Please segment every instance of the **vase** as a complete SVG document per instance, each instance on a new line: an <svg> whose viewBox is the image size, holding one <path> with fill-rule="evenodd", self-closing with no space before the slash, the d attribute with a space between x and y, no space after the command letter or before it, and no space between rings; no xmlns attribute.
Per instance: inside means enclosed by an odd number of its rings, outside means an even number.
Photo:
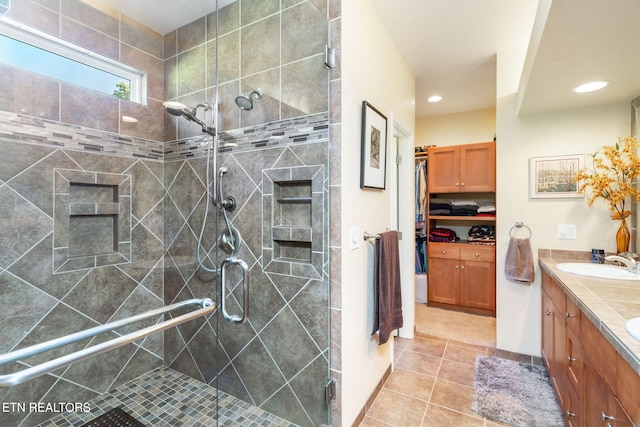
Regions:
<svg viewBox="0 0 640 427"><path fill-rule="evenodd" d="M616 234L616 241L617 253L628 252L630 239L630 234L629 230L627 226L626 219L621 219L619 228Z"/></svg>

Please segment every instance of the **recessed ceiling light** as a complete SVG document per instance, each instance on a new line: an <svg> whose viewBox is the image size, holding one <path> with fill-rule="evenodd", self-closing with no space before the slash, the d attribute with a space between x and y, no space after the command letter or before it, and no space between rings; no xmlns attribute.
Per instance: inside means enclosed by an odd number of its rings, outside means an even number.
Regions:
<svg viewBox="0 0 640 427"><path fill-rule="evenodd" d="M427 99L427 101L433 103L438 102L442 100L442 97L438 95L433 95Z"/></svg>
<svg viewBox="0 0 640 427"><path fill-rule="evenodd" d="M595 82L591 82L580 85L574 88L573 91L577 93L583 93L595 91L603 88L607 86L609 83L608 81L593 81Z"/></svg>

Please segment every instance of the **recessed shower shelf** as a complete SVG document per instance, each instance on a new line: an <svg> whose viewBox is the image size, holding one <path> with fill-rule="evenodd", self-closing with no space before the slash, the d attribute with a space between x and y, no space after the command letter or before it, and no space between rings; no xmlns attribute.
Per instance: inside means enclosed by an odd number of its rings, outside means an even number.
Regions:
<svg viewBox="0 0 640 427"><path fill-rule="evenodd" d="M290 197L288 198L281 198L276 200L280 203L306 203L310 204L312 202L312 198L310 197Z"/></svg>

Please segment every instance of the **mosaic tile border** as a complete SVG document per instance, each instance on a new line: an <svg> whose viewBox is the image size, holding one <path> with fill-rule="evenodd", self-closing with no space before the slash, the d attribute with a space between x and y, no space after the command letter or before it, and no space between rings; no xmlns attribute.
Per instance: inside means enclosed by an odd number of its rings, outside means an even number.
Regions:
<svg viewBox="0 0 640 427"><path fill-rule="evenodd" d="M73 150L122 156L125 157L158 160L163 160L163 143L79 126L12 113L0 110L0 141L13 143L17 142L48 145Z"/></svg>
<svg viewBox="0 0 640 427"><path fill-rule="evenodd" d="M113 133L4 111L0 111L0 141L48 145L72 150L154 160L181 160L206 156L210 137L206 135L168 142L160 142ZM245 151L265 147L322 141L329 141L329 118L327 112L222 132L219 138L220 153Z"/></svg>
<svg viewBox="0 0 640 427"><path fill-rule="evenodd" d="M222 132L219 137L219 152L224 153L248 151L258 148L280 146L301 143L329 141L329 123L328 112L285 120ZM165 143L165 160L180 160L204 156L208 149L208 136L200 136L198 137Z"/></svg>
<svg viewBox="0 0 640 427"><path fill-rule="evenodd" d="M104 394L89 402L91 412L63 413L39 425L39 427L81 426L115 407L122 406L125 411L142 423L151 427L174 427L178 426L201 427L209 427L217 425L232 427L256 427L260 426L295 427L296 425L243 401L218 390L217 389L170 368L162 367L141 376L118 387L108 393ZM216 398L219 405L219 416L216 423Z"/></svg>

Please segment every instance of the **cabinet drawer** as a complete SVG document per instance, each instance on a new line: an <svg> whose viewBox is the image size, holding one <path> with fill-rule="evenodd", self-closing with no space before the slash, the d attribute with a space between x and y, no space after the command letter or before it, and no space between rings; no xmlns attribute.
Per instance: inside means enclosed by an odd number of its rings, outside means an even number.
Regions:
<svg viewBox="0 0 640 427"><path fill-rule="evenodd" d="M542 287L547 293L550 298L560 313L565 314L566 308L565 304L566 294L553 279L549 274L543 271L542 278Z"/></svg>
<svg viewBox="0 0 640 427"><path fill-rule="evenodd" d="M571 298L567 297L566 300L566 310L565 315L567 327L570 328L578 337L580 334L580 324L581 318L580 311L577 305Z"/></svg>
<svg viewBox="0 0 640 427"><path fill-rule="evenodd" d="M631 419L636 425L640 425L640 400L638 397L640 394L640 377L621 356L617 353L617 372L616 379L617 397Z"/></svg>
<svg viewBox="0 0 640 427"><path fill-rule="evenodd" d="M469 245L460 248L460 259L470 261L478 261L495 262L495 247L491 246Z"/></svg>
<svg viewBox="0 0 640 427"><path fill-rule="evenodd" d="M428 250L428 257L450 259L460 259L460 246L444 243L435 244L431 242L427 244Z"/></svg>
<svg viewBox="0 0 640 427"><path fill-rule="evenodd" d="M604 337L595 325L582 313L580 339L584 353L590 357L602 377L614 392L616 391L616 351L613 347Z"/></svg>

